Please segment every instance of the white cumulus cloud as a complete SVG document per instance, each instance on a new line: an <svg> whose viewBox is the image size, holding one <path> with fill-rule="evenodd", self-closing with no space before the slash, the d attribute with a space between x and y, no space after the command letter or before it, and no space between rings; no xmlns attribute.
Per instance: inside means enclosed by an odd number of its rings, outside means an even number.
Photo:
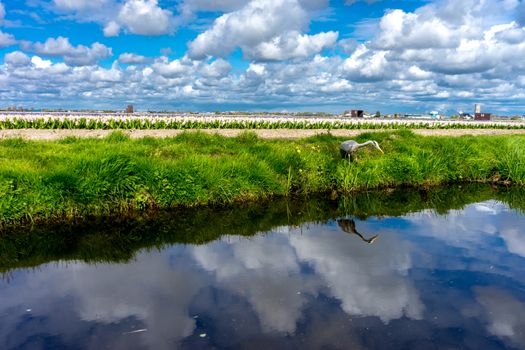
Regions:
<svg viewBox="0 0 525 350"><path fill-rule="evenodd" d="M380 33L373 43L374 46L383 49L418 49L448 47L457 45L461 37L458 32L462 28L452 28L435 16L425 16L415 13L406 13L401 10L393 10L387 14L381 19L380 26Z"/></svg>
<svg viewBox="0 0 525 350"><path fill-rule="evenodd" d="M127 0L120 10L117 18L119 24L126 28L130 33L144 35L157 35L166 34L169 30L172 13L159 7L157 0Z"/></svg>
<svg viewBox="0 0 525 350"><path fill-rule="evenodd" d="M172 29L173 14L171 11L161 8L157 0L53 0L53 11L60 13L66 13L79 22L94 22L102 25L104 36L109 37L118 36L123 28L127 33L150 36L155 36L169 33Z"/></svg>
<svg viewBox="0 0 525 350"><path fill-rule="evenodd" d="M0 48L2 48L14 45L16 42L15 37L11 34L0 31Z"/></svg>
<svg viewBox="0 0 525 350"><path fill-rule="evenodd" d="M162 57L153 64L152 67L157 73L166 78L179 77L185 75L189 75L194 69L195 63L185 58L181 59L177 59L170 61L165 57Z"/></svg>
<svg viewBox="0 0 525 350"><path fill-rule="evenodd" d="M204 66L201 70L202 74L208 77L216 78L220 78L226 76L230 72L232 68L231 64L227 61L223 59L218 59L209 64Z"/></svg>
<svg viewBox="0 0 525 350"><path fill-rule="evenodd" d="M106 69L99 67L95 70L91 72L90 80L97 82L118 82L122 80L122 73L116 60L110 69Z"/></svg>
<svg viewBox="0 0 525 350"><path fill-rule="evenodd" d="M263 60L283 60L295 58L307 57L320 52L325 49L333 47L337 41L338 33L333 31L312 35L300 34L297 30L275 37L271 41L263 42L252 48L246 46L245 51L248 57L254 57Z"/></svg>
<svg viewBox="0 0 525 350"><path fill-rule="evenodd" d="M31 61L30 57L24 53L20 51L16 51L9 53L4 56L4 62L15 66L27 66Z"/></svg>
<svg viewBox="0 0 525 350"><path fill-rule="evenodd" d="M41 69L49 68L52 64L53 63L49 60L45 60L38 56L34 56L31 58L31 62L36 68Z"/></svg>
<svg viewBox="0 0 525 350"><path fill-rule="evenodd" d="M53 4L60 10L75 11L80 11L88 9L95 9L100 8L105 6L113 0L53 0Z"/></svg>
<svg viewBox="0 0 525 350"><path fill-rule="evenodd" d="M141 64L146 62L147 60L146 56L138 55L133 53L129 53L125 52L127 53L122 53L119 57L119 62L126 64Z"/></svg>
<svg viewBox="0 0 525 350"><path fill-rule="evenodd" d="M239 47L249 52L259 45L271 41L280 36L291 31L302 31L308 26L308 15L297 0L253 0L240 10L225 14L216 19L211 28L200 34L189 44L189 56L196 58L203 58L209 55L223 57L231 53L235 48ZM258 53L255 49L252 53Z"/></svg>
<svg viewBox="0 0 525 350"><path fill-rule="evenodd" d="M0 98L41 103L32 91L46 91L47 96L67 98L67 93L59 87L67 84L75 102L93 106L94 101L108 104L133 97L140 103L165 107L166 103L181 104L202 109L228 108L225 103L236 104L236 108L322 109L337 112L348 108L348 104L359 104L361 108L386 112L439 110L444 112L471 111L473 103L481 102L486 110L504 114L522 114L525 109L525 29L523 19L525 2L514 0L451 0L429 1L414 11L390 9L377 20L365 22L375 24L364 42L338 25L340 32L312 30L320 25L309 26L317 16L326 16L327 0L184 0L168 6L169 2L145 0L54 0L51 8L62 15L63 20L99 23L107 36L131 34L155 35L174 32L185 6L194 20L191 28L197 31L186 52L164 51L165 56L178 55L177 59L162 56L149 59L136 54L131 46L119 52L118 62L127 66L112 70L99 62L112 56L112 49L101 43L85 43L73 46L65 36L50 38L40 43L17 41L12 34L0 32L0 47L19 44L19 53L5 55L1 83L13 87L0 93ZM53 75L40 82L44 73L33 65L23 65L32 54L69 67L61 76ZM239 49L245 60L240 65L227 58ZM111 85L111 81L125 81L130 83ZM210 12L205 16L199 17L201 12ZM52 101L60 104L61 100L57 98Z"/></svg>
<svg viewBox="0 0 525 350"><path fill-rule="evenodd" d="M112 54L112 49L100 43L96 42L89 47L82 45L74 46L70 43L68 38L60 36L56 38L48 38L44 43L38 42L33 44L33 50L40 55L52 56L53 57L62 56L66 64L75 66L92 65L98 61L110 57Z"/></svg>
<svg viewBox="0 0 525 350"><path fill-rule="evenodd" d="M115 21L111 21L105 25L103 29L104 36L108 37L112 37L120 35L119 34L121 29L120 25L116 22Z"/></svg>

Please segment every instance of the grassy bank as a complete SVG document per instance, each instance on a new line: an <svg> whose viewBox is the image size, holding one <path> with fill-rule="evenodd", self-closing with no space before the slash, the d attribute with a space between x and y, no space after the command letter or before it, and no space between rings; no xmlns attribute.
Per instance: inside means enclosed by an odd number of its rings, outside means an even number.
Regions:
<svg viewBox="0 0 525 350"><path fill-rule="evenodd" d="M342 139L327 135L292 141L258 139L254 134L246 133L234 139L200 133L185 133L171 139L148 138L132 140L120 133L115 133L104 139L78 139L70 138L51 142L10 139L0 141L0 227L4 228L30 222L66 220L88 216L123 214L130 211L185 206L219 205L265 199L277 196L306 195L317 193L345 193L367 189L403 186L426 186L458 182L505 182L525 186L525 136L427 137L417 136L407 130L388 133L361 134L356 140L363 141L373 138L380 143L386 154L371 150L360 150L357 161L350 164L339 157L338 144Z"/></svg>

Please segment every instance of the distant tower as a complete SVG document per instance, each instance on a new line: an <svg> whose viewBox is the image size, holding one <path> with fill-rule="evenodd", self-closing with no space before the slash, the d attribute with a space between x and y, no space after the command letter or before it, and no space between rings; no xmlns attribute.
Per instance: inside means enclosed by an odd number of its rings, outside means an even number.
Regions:
<svg viewBox="0 0 525 350"><path fill-rule="evenodd" d="M134 113L134 109L133 105L128 105L125 111L127 113Z"/></svg>
<svg viewBox="0 0 525 350"><path fill-rule="evenodd" d="M481 105L479 104L475 104L475 109L474 113L476 114L477 113L481 113Z"/></svg>

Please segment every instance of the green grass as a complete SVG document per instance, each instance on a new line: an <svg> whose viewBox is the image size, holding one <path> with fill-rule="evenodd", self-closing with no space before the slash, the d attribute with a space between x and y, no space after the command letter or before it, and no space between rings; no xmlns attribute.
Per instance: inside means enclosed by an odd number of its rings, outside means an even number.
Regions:
<svg viewBox="0 0 525 350"><path fill-rule="evenodd" d="M20 139L0 140L0 228L4 229L22 224L46 221L64 221L91 216L124 215L132 211L142 211L161 208L221 205L266 199L283 196L301 196L322 193L340 194L377 188L389 188L401 186L424 187L447 183L470 182L503 182L523 186L525 182L525 136L428 137L416 136L410 130L385 133L363 134L355 138L360 142L373 138L380 143L385 155L371 149L359 150L357 162L349 163L340 158L338 144L342 139L327 135L292 141L278 140L263 140L248 132L234 138L195 132L184 133L172 139L145 138L133 140L118 131L103 139L82 139L68 138L57 141L27 141Z"/></svg>

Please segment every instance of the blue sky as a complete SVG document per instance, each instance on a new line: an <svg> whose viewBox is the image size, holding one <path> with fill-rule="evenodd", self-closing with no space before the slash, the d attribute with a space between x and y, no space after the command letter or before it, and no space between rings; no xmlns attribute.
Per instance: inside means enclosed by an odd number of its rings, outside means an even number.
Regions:
<svg viewBox="0 0 525 350"><path fill-rule="evenodd" d="M482 103L483 110L504 114L525 114L525 2L521 0L360 1L296 0L0 0L0 107L15 105L31 107L92 108L121 108L130 103L142 110L302 110L340 112L345 109L356 108L387 113L440 111L446 113L473 110L473 103Z"/></svg>

